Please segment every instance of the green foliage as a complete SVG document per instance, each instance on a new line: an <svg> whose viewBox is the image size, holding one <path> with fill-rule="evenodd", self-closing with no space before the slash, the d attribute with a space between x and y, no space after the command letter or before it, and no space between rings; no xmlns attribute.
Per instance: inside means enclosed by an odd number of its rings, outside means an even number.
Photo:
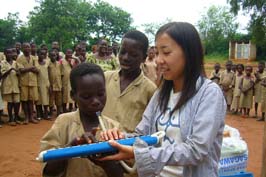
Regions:
<svg viewBox="0 0 266 177"><path fill-rule="evenodd" d="M5 19L0 19L0 51L4 51L2 50L7 46L15 45L13 44L15 43L18 29L18 26L21 22L18 17L18 13L12 14L13 13L9 13L7 18Z"/></svg>
<svg viewBox="0 0 266 177"><path fill-rule="evenodd" d="M234 16L230 12L226 7L211 6L207 11L205 14L203 14L197 25L205 48L205 54L211 54L216 53L221 54L228 53L228 44L229 42L234 36L238 27L238 24L234 22L235 20Z"/></svg>
<svg viewBox="0 0 266 177"><path fill-rule="evenodd" d="M227 0L231 7L231 11L236 15L241 10L245 12L246 14L250 14L250 18L249 27L248 29L252 37L253 42L255 42L257 46L257 53L258 57L266 57L266 1L264 0Z"/></svg>
<svg viewBox="0 0 266 177"><path fill-rule="evenodd" d="M37 44L41 44L46 43L49 47L53 41L58 41L60 45L61 49L72 48L74 44L80 41L87 41L92 46L99 38L103 37L111 41L120 39L124 33L131 29L132 18L131 18L130 14L117 7L112 6L106 2L98 1L95 3L88 2L84 0L39 0L40 5L36 7L30 12L28 24L21 24L18 18L18 14L12 14L5 20L0 19L0 46L2 48L8 44L14 44L15 40L24 41L33 41Z"/></svg>
<svg viewBox="0 0 266 177"><path fill-rule="evenodd" d="M165 20L161 22L157 22L147 23L141 25L144 29L144 31L147 36L149 40L149 44L152 45L154 45L155 40L155 36L158 29L163 25L172 21L172 20L168 18L166 19Z"/></svg>

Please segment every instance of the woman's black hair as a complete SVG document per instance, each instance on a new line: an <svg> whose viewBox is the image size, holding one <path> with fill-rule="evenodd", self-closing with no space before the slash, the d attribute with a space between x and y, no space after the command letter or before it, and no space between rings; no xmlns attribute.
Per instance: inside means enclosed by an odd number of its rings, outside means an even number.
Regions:
<svg viewBox="0 0 266 177"><path fill-rule="evenodd" d="M92 63L83 63L79 64L75 67L72 70L70 74L70 82L73 94L74 93L76 93L77 86L77 82L78 78L82 77L88 74L90 75L97 74L101 76L105 79L104 73L100 66L97 65Z"/></svg>
<svg viewBox="0 0 266 177"><path fill-rule="evenodd" d="M181 95L179 100L172 111L171 114L176 110L180 109L183 105L187 103L187 101L195 95L197 91L196 84L199 76L203 76L205 72L203 65L203 49L199 35L197 31L194 26L188 23L182 22L172 22L162 26L157 32L155 37L156 41L162 34L166 34L170 36L182 49L184 53L185 58L184 79L183 87L181 91ZM164 80L161 86L159 94L159 107L163 114L166 112L168 103L170 97L170 93L173 87L173 81L168 80ZM202 80L201 84L204 82Z"/></svg>

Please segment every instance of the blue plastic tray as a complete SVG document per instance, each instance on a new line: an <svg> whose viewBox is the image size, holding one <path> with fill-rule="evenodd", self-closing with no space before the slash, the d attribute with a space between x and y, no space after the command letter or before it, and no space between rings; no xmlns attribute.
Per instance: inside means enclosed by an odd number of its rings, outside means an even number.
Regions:
<svg viewBox="0 0 266 177"><path fill-rule="evenodd" d="M219 176L222 177L254 177L252 173L246 172L241 172L241 173L233 175L227 176Z"/></svg>

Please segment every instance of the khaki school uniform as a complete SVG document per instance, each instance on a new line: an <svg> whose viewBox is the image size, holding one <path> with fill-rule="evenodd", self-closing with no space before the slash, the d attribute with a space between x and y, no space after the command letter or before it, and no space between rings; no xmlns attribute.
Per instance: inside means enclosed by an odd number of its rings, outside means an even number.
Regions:
<svg viewBox="0 0 266 177"><path fill-rule="evenodd" d="M48 67L48 71L50 84L51 91L49 101L50 102L49 105L52 106L53 106L54 101L56 106L61 106L62 104L62 69L62 65L57 61L53 62L55 63L51 62L50 63Z"/></svg>
<svg viewBox="0 0 266 177"><path fill-rule="evenodd" d="M39 93L39 98L37 102L37 105L49 105L49 89L50 85L48 71L48 67L50 63L50 61L49 60L45 60L44 59L45 63L44 65L39 64L38 69L39 69L38 78L38 90L40 94Z"/></svg>
<svg viewBox="0 0 266 177"><path fill-rule="evenodd" d="M261 112L264 112L265 114L266 110L266 87L261 85ZM262 82L266 83L266 73L264 70L264 73L261 79L262 79Z"/></svg>
<svg viewBox="0 0 266 177"><path fill-rule="evenodd" d="M250 109L252 108L253 100L253 88L252 88L248 90L245 94L241 92L240 99L240 107L242 108L246 108ZM248 77L243 77L242 86L243 90L245 90L252 86L253 82L254 84L254 79L253 77L247 78Z"/></svg>
<svg viewBox="0 0 266 177"><path fill-rule="evenodd" d="M78 110L74 112L65 113L58 116L50 130L43 136L40 142L41 146L40 150L42 151L54 148L58 148L68 146L74 138L82 136L85 132L82 124L80 118L80 114ZM68 177L105 177L107 176L102 168L96 165L87 158L73 158L68 160L68 164L66 170L61 174L57 177L63 177L61 176ZM112 120L102 115L102 121L106 129L114 128L115 127L119 128L119 123ZM47 175L42 175L45 176Z"/></svg>
<svg viewBox="0 0 266 177"><path fill-rule="evenodd" d="M70 93L71 89L70 78L70 73L72 69L72 67L70 63L64 59L62 61L62 75L63 75L62 79L63 95L63 103L74 103L74 102L71 98Z"/></svg>
<svg viewBox="0 0 266 177"><path fill-rule="evenodd" d="M107 101L104 109L102 114L109 117L114 120L120 123L123 130L127 132L134 132L135 128L142 118L143 113L156 88L155 84L146 77L141 73L121 94L120 84L119 71L110 71L105 73L106 81L106 89Z"/></svg>
<svg viewBox="0 0 266 177"><path fill-rule="evenodd" d="M233 87L232 89L234 78L234 73L231 71L229 72L226 70L221 73L220 84L224 93L226 99L227 105L231 105L233 97ZM226 92L225 89L228 89Z"/></svg>
<svg viewBox="0 0 266 177"><path fill-rule="evenodd" d="M209 78L211 79L212 77L216 77L220 78L221 74L220 70L217 74L215 71L216 70L212 71ZM212 81L218 84L219 84L219 79L212 79Z"/></svg>
<svg viewBox="0 0 266 177"><path fill-rule="evenodd" d="M235 110L235 111L239 108L239 104L241 92L239 88L239 87L241 83L242 77L243 79L244 74L243 74L240 76L237 75L239 74L235 74L233 84L234 82L233 98L232 104L231 106L231 110Z"/></svg>
<svg viewBox="0 0 266 177"><path fill-rule="evenodd" d="M152 60L152 61L147 58L145 62L144 64L143 62L142 68L144 75L156 84L157 78L157 66L154 60Z"/></svg>
<svg viewBox="0 0 266 177"><path fill-rule="evenodd" d="M37 74L36 74L32 72L28 72L21 74L19 78L20 90L21 93L20 96L21 101L29 101L27 100L37 101L38 99L38 91L37 84L38 86L37 79ZM34 57L30 55L30 58L28 62L27 58L23 55L22 55L18 57L17 62L18 68L22 68L37 67L38 65L37 61L33 59L35 58Z"/></svg>
<svg viewBox="0 0 266 177"><path fill-rule="evenodd" d="M261 84L262 80L261 79L265 73L264 72L262 73L258 73L258 76L260 80L261 81L255 82L254 89L254 102L256 103L260 103L261 101L262 96L261 93L261 87L263 87Z"/></svg>
<svg viewBox="0 0 266 177"><path fill-rule="evenodd" d="M0 62L5 60L6 59L4 53L2 52L0 52Z"/></svg>
<svg viewBox="0 0 266 177"><path fill-rule="evenodd" d="M19 103L20 101L20 94L18 78L16 71L12 70L2 81L2 87L1 85L3 100L5 100L6 102ZM14 60L12 64L9 63L5 60L4 59L1 63L1 73L4 74L4 73L12 68L18 69L17 68L17 64Z"/></svg>

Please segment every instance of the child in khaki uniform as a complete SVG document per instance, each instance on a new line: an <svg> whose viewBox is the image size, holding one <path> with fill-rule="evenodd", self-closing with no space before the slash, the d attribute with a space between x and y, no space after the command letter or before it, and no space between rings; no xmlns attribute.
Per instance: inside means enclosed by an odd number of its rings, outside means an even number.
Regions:
<svg viewBox="0 0 266 177"><path fill-rule="evenodd" d="M233 99L231 107L231 112L232 110L234 114L237 114L238 113L240 97L241 93L240 87L241 81L244 76L243 74L244 66L243 64L238 64L237 67L237 72L234 77L233 85L234 89L233 94Z"/></svg>
<svg viewBox="0 0 266 177"><path fill-rule="evenodd" d="M221 76L220 68L220 64L218 63L217 62L214 66L214 71L211 72L210 76L210 80L211 80L216 83L219 84L220 80L220 74Z"/></svg>
<svg viewBox="0 0 266 177"><path fill-rule="evenodd" d="M30 55L31 50L30 45L29 43L23 43L23 55L19 56L17 60L17 63L19 68L19 72L21 73L19 81L21 90L19 91L21 92L20 97L22 103L22 107L25 115L25 119L24 124L28 124L28 122L34 123L38 123L38 121L33 118L33 103L38 100L38 95L37 78L38 70L36 66L38 65L37 61Z"/></svg>
<svg viewBox="0 0 266 177"><path fill-rule="evenodd" d="M261 107L262 117L256 120L259 121L265 121L266 104L266 73L264 70L264 73L261 79L262 80L261 83Z"/></svg>
<svg viewBox="0 0 266 177"><path fill-rule="evenodd" d="M263 77L264 73L265 64L264 62L260 62L258 65L258 69L255 73L255 75L254 73L255 77L254 94L255 110L255 114L254 118L258 118L257 117L258 104L261 103L261 96L262 98L261 89L262 85L261 84L262 80L261 78Z"/></svg>
<svg viewBox="0 0 266 177"><path fill-rule="evenodd" d="M233 91L232 87L234 78L234 74L231 70L232 62L230 61L229 60L226 64L226 70L221 73L221 75L220 84L225 96L227 104L227 110L230 111L230 109L233 97Z"/></svg>
<svg viewBox="0 0 266 177"><path fill-rule="evenodd" d="M158 78L157 75L157 66L155 62L155 48L153 47L151 47L148 52L148 56L145 62L143 63L142 68L143 71L145 76L147 77L156 84L158 83L157 78Z"/></svg>
<svg viewBox="0 0 266 177"><path fill-rule="evenodd" d="M100 67L94 64L83 63L72 69L70 76L71 88L72 86L71 94L72 98L78 105L79 109L74 112L66 113L62 114L56 119L54 124L41 140L41 151L56 148L79 145L93 142L92 136L96 136L96 140L99 134L98 130L102 127L109 129L114 127L119 128L119 123L112 120L104 116L98 116L96 112L102 111L105 105L106 99L104 74ZM112 162L114 161L93 163L91 158L72 158L74 159L59 160L48 162L44 165L43 176L86 177L122 177L123 171L117 162Z"/></svg>
<svg viewBox="0 0 266 177"><path fill-rule="evenodd" d="M51 117L52 113L52 111L55 101L55 103L57 110L57 116L61 113L62 105L62 65L55 59L57 59L57 55L55 50L51 50L49 53L50 63L48 67L48 71L50 86L50 95L49 99L50 113L49 113Z"/></svg>
<svg viewBox="0 0 266 177"><path fill-rule="evenodd" d="M49 60L45 60L47 56L46 55L46 51L43 49L39 50L38 51L38 67L39 71L38 78L38 84L39 98L36 104L37 116L37 118L48 119L50 119L50 117L48 117L49 97L49 91L50 85L48 73L48 67L50 63L50 61Z"/></svg>
<svg viewBox="0 0 266 177"><path fill-rule="evenodd" d="M12 48L6 48L4 54L5 52L6 59L1 62L2 85L2 90L3 100L7 102L9 121L10 126L15 126L17 122L18 123L21 124L18 120L19 109L20 103L20 93L18 81L18 73L16 61L13 61L13 53ZM13 114L12 116L13 108L15 114L13 118Z"/></svg>
<svg viewBox="0 0 266 177"><path fill-rule="evenodd" d="M148 44L148 40L146 36L142 33L138 31L130 31L123 36L120 52L118 56L120 63L121 70L117 71L109 71L105 73L106 82L107 98L107 102L105 107L103 111L103 115L105 115L119 122L123 130L129 132L134 132L136 125L141 121L142 115L153 94L156 89L156 85L152 81L146 77L144 75L140 68L141 63L145 61L147 53Z"/></svg>
<svg viewBox="0 0 266 177"><path fill-rule="evenodd" d="M253 95L254 77L251 75L252 71L252 67L250 66L246 66L245 73L246 71L246 75L242 78L240 85L241 94L240 97L240 107L241 107L243 111L242 116L245 117L249 117L249 113L251 108L252 108L253 100Z"/></svg>
<svg viewBox="0 0 266 177"><path fill-rule="evenodd" d="M72 67L71 63L72 59L72 51L71 49L67 49L65 55L65 59L62 60L62 72L63 78L62 76L63 98L63 111L64 113L67 112L67 104L69 104L68 110L71 111L72 111L74 102L73 101L70 96L70 92L71 88L70 83L70 78L69 78Z"/></svg>

